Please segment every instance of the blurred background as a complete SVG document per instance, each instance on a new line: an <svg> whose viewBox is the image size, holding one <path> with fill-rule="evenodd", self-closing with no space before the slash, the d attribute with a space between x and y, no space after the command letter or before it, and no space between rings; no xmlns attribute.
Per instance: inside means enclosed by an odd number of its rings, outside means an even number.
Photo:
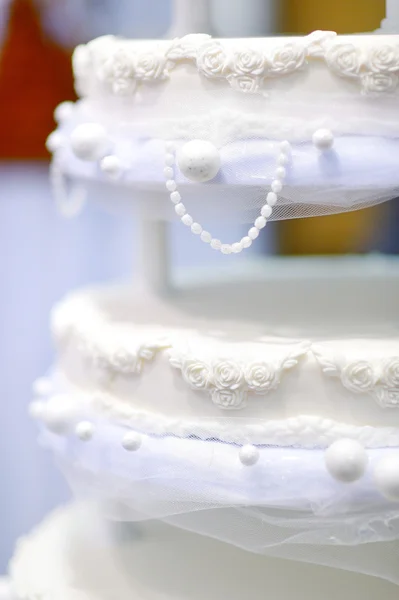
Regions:
<svg viewBox="0 0 399 600"><path fill-rule="evenodd" d="M66 221L57 215L52 202L48 181L48 157L44 141L54 127L53 109L60 101L75 99L70 62L73 45L105 33L114 33L135 37L163 37L172 27L173 4L182 12L195 9L196 0L0 0L0 350L0 574L5 571L16 538L41 519L52 507L68 498L68 491L49 456L37 446L35 428L26 415L33 380L45 373L54 358L48 331L48 314L53 303L72 287L124 276L131 272L133 223L118 215L110 216L92 205L76 220ZM385 16L385 0L217 0L209 0L213 34L221 36L241 36L298 33L307 33L315 29L333 30L340 33L376 30ZM265 253L298 254L322 254L375 251L397 253L399 249L399 214L393 202L369 210L324 218L296 220L274 224L259 251ZM188 239L180 228L174 242L173 255L177 263L183 263ZM190 255L190 262L205 263L216 256L198 243L198 255Z"/></svg>

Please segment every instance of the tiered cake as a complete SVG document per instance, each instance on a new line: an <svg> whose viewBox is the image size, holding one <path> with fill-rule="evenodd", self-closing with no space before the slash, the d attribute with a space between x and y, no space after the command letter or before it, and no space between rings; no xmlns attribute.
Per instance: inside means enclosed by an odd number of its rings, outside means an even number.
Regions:
<svg viewBox="0 0 399 600"><path fill-rule="evenodd" d="M59 125L48 141L53 154L52 176L57 204L67 217L79 212L88 196L134 212L140 224L141 275L135 286L110 285L72 293L54 308L51 321L59 358L50 376L36 382L32 414L41 424L41 439L55 454L80 502L57 512L19 545L10 570L19 600L125 600L264 599L266 591L275 599L332 598L343 591L394 599L396 587L365 575L375 575L399 584L395 558L399 536L399 338L397 318L399 264L380 257L330 259L246 261L233 255L246 252L270 219L315 215L363 207L395 196L397 185L399 39L395 36L338 36L330 32L317 32L302 39L218 40L195 34L173 42L129 41L106 37L76 49L73 62L80 101L61 105L55 112ZM228 255L225 267L213 274L190 273L183 284L174 282L168 271L167 220L177 219L212 250ZM242 238L226 242L204 228L202 220L254 222ZM319 566L339 567L352 573Z"/></svg>

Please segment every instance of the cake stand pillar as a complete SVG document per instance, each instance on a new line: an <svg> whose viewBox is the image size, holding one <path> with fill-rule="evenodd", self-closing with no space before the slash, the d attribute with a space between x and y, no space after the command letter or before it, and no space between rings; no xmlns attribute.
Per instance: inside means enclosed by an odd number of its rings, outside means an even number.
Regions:
<svg viewBox="0 0 399 600"><path fill-rule="evenodd" d="M212 0L173 0L172 7L172 24L165 37L171 39L178 37L182 37L191 33L211 33L210 16L210 11L209 2Z"/></svg>
<svg viewBox="0 0 399 600"><path fill-rule="evenodd" d="M170 262L167 225L166 221L149 220L145 218L141 218L138 227L138 236L136 270L136 278L137 284L140 289L154 292L161 294L165 294L170 288Z"/></svg>

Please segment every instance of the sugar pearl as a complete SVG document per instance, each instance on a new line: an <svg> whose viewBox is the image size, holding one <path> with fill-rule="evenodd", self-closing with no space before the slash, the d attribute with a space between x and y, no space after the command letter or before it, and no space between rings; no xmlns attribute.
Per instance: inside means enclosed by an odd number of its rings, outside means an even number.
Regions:
<svg viewBox="0 0 399 600"><path fill-rule="evenodd" d="M193 223L193 219L189 214L185 214L181 219L182 223L187 226L191 226Z"/></svg>
<svg viewBox="0 0 399 600"><path fill-rule="evenodd" d="M266 219L268 219L272 214L272 209L270 205L266 204L262 207L261 211L261 215ZM276 199L277 201L277 196Z"/></svg>
<svg viewBox="0 0 399 600"><path fill-rule="evenodd" d="M358 480L364 475L368 461L368 456L363 446L355 440L349 439L341 439L334 442L325 452L325 461L327 469L332 477L337 480L344 483L351 483Z"/></svg>
<svg viewBox="0 0 399 600"><path fill-rule="evenodd" d="M45 144L47 149L50 153L54 153L55 152L60 148L61 148L64 143L64 136L58 131L54 131L48 136Z"/></svg>
<svg viewBox="0 0 399 600"><path fill-rule="evenodd" d="M94 434L94 428L93 424L87 421L82 421L77 424L75 430L77 437L81 440L86 442L91 440Z"/></svg>
<svg viewBox="0 0 399 600"><path fill-rule="evenodd" d="M221 248L221 252L224 254L231 254L232 252L232 248L230 244L222 244Z"/></svg>
<svg viewBox="0 0 399 600"><path fill-rule="evenodd" d="M59 123L61 123L68 119L72 116L74 109L74 103L70 101L66 101L64 102L63 102L57 106L54 112L54 116L55 120Z"/></svg>
<svg viewBox="0 0 399 600"><path fill-rule="evenodd" d="M374 479L378 490L386 499L395 502L399 502L399 453L393 452L381 458L375 467L374 474Z"/></svg>
<svg viewBox="0 0 399 600"><path fill-rule="evenodd" d="M79 159L87 161L96 161L106 155L110 145L106 129L100 123L84 123L77 126L72 132L70 138L71 148L73 152Z"/></svg>
<svg viewBox="0 0 399 600"><path fill-rule="evenodd" d="M277 196L275 192L269 192L267 196L267 204L271 207L275 206L275 205L277 202Z"/></svg>
<svg viewBox="0 0 399 600"><path fill-rule="evenodd" d="M212 143L206 140L192 140L184 145L178 153L177 160L179 168L185 177L191 181L196 182L205 182L214 178L219 171L221 163L219 151Z"/></svg>
<svg viewBox="0 0 399 600"><path fill-rule="evenodd" d="M181 196L179 192L177 191L175 191L170 194L170 198L173 203L176 204L180 203L181 199Z"/></svg>
<svg viewBox="0 0 399 600"><path fill-rule="evenodd" d="M282 182L276 179L276 180L273 181L271 185L271 188L274 193L280 193L282 190L283 186Z"/></svg>
<svg viewBox="0 0 399 600"><path fill-rule="evenodd" d="M249 229L248 233L248 237L253 240L257 238L259 235L259 230L255 227L253 227Z"/></svg>
<svg viewBox="0 0 399 600"><path fill-rule="evenodd" d="M210 243L212 238L211 234L210 233L206 231L202 231L202 232L200 235L202 241L206 243Z"/></svg>
<svg viewBox="0 0 399 600"><path fill-rule="evenodd" d="M122 446L125 450L133 452L138 450L141 447L142 443L142 436L139 434L135 432L132 431L125 434L122 440Z"/></svg>
<svg viewBox="0 0 399 600"><path fill-rule="evenodd" d="M278 156L277 160L277 164L283 166L287 165L289 161L289 157L286 154L282 153Z"/></svg>
<svg viewBox="0 0 399 600"><path fill-rule="evenodd" d="M172 192L176 190L177 186L176 182L174 180L170 179L166 181L166 187L168 191Z"/></svg>
<svg viewBox="0 0 399 600"><path fill-rule="evenodd" d="M108 155L102 159L100 165L101 171L109 177L113 179L117 179L121 174L122 168L120 159L114 155Z"/></svg>
<svg viewBox="0 0 399 600"><path fill-rule="evenodd" d="M288 153L291 151L291 145L289 141L286 140L282 142L281 141L280 148L282 152L287 154Z"/></svg>
<svg viewBox="0 0 399 600"><path fill-rule="evenodd" d="M33 384L33 388L32 386L34 397L41 396L48 396L53 390L53 386L52 382L49 378L43 377L39 377Z"/></svg>
<svg viewBox="0 0 399 600"><path fill-rule="evenodd" d="M232 244L232 252L235 253L239 253L243 250L243 246L241 242L237 242Z"/></svg>
<svg viewBox="0 0 399 600"><path fill-rule="evenodd" d="M331 149L334 143L334 136L331 130L327 129L319 129L313 134L312 139L313 143L319 150L324 151Z"/></svg>
<svg viewBox="0 0 399 600"><path fill-rule="evenodd" d="M170 166L169 167L173 166L175 162L175 158L173 154L167 153L165 156L165 162L166 166Z"/></svg>
<svg viewBox="0 0 399 600"><path fill-rule="evenodd" d="M215 249L219 250L221 248L222 244L220 240L215 238L212 238L210 244L213 249Z"/></svg>
<svg viewBox="0 0 399 600"><path fill-rule="evenodd" d="M175 149L175 145L174 142L167 141L165 146L168 153L173 153Z"/></svg>
<svg viewBox="0 0 399 600"><path fill-rule="evenodd" d="M241 240L240 242L243 248L249 248L252 244L252 239L248 236L244 236Z"/></svg>
<svg viewBox="0 0 399 600"><path fill-rule="evenodd" d="M257 229L259 230L265 227L266 225L266 219L262 216L261 216L256 219L254 224Z"/></svg>
<svg viewBox="0 0 399 600"><path fill-rule="evenodd" d="M250 445L246 445L239 449L239 459L242 464L246 466L252 466L256 464L259 460L260 456L259 450L254 446Z"/></svg>
<svg viewBox="0 0 399 600"><path fill-rule="evenodd" d="M175 211L178 216L182 217L186 213L186 209L183 203L180 203L175 206Z"/></svg>
<svg viewBox="0 0 399 600"><path fill-rule="evenodd" d="M200 235L202 232L202 226L198 223L193 223L191 226L191 230L193 234Z"/></svg>
<svg viewBox="0 0 399 600"><path fill-rule="evenodd" d="M172 168L173 167L168 166L166 167L165 167L163 171L165 178L169 179L173 178L174 172Z"/></svg>
<svg viewBox="0 0 399 600"><path fill-rule="evenodd" d="M283 180L286 176L286 171L285 167L281 166L279 166L276 170L276 178L280 180Z"/></svg>

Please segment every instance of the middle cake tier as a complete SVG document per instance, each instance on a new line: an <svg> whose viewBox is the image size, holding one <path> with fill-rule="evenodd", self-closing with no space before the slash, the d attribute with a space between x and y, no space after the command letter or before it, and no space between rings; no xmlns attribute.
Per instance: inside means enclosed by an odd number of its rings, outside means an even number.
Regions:
<svg viewBox="0 0 399 600"><path fill-rule="evenodd" d="M142 290L126 286L100 287L73 293L55 307L52 314L52 330L58 351L58 360L50 382L39 381L35 392L52 396L46 408L48 422L77 410L86 410L148 434L215 439L227 442L322 448L343 437L357 439L368 448L399 446L399 336L395 298L399 290L399 264L394 260L371 257L366 258L303 260L279 260L249 268L229 283L219 274L205 284L199 278L161 299Z"/></svg>

